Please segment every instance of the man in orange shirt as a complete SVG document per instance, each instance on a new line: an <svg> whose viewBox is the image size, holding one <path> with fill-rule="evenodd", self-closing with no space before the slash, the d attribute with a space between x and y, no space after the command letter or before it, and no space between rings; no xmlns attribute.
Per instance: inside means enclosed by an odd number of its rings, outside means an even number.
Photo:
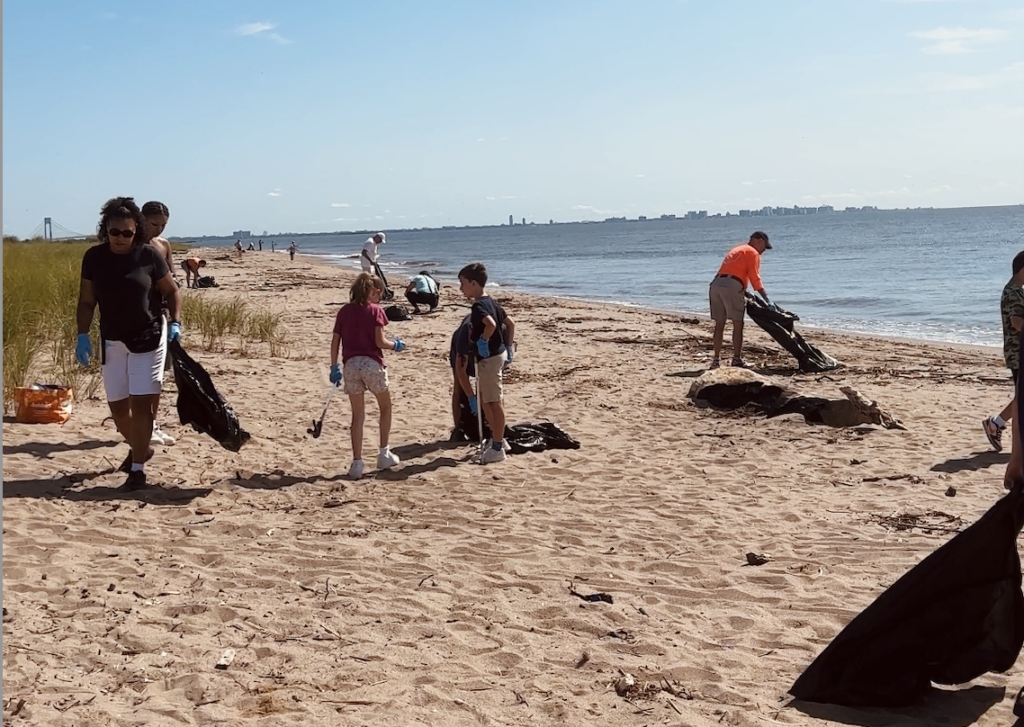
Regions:
<svg viewBox="0 0 1024 727"><path fill-rule="evenodd" d="M715 323L713 339L714 354L709 368L718 368L720 364L720 352L722 347L726 320L731 320L733 324L733 353L732 366L747 367L742 357L743 332L745 309L745 291L749 283L770 307L774 308L764 288L759 274L760 257L766 249L772 249L767 233L755 231L747 242L732 248L726 255L717 275L710 284L709 297L711 316Z"/></svg>

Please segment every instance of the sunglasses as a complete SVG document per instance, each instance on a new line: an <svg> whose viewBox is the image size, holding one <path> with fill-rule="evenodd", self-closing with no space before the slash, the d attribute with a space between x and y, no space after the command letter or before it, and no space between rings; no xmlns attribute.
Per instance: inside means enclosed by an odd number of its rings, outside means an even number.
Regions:
<svg viewBox="0 0 1024 727"><path fill-rule="evenodd" d="M134 230L122 230L115 228L110 228L107 232L109 237L114 237L133 238L137 232Z"/></svg>

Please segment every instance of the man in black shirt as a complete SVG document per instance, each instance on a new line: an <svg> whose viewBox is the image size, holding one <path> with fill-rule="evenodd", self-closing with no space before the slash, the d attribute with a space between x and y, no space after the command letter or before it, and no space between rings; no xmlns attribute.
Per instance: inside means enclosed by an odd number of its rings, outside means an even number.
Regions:
<svg viewBox="0 0 1024 727"><path fill-rule="evenodd" d="M112 198L103 207L97 233L100 243L86 251L82 264L82 276L76 317L78 333L76 355L80 363L87 366L93 354L89 334L95 309L99 305L102 373L109 406L117 428L131 446L128 479L124 487L133 490L146 484L144 464L153 454L150 443L153 426L153 405L161 390L167 341L180 337L181 296L164 258L152 247L146 244L142 213L131 198ZM161 301L165 301L170 322L165 326Z"/></svg>

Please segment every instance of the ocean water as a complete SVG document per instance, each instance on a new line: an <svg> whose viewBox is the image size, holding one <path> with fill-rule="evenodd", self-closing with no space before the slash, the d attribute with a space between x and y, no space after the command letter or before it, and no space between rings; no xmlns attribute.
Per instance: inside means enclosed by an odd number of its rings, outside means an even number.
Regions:
<svg viewBox="0 0 1024 727"><path fill-rule="evenodd" d="M938 341L1002 346L999 294L1011 275L1011 260L1024 246L1024 205L1002 207L844 212L816 215L559 224L505 227L387 231L387 241L380 249L385 276L402 277L426 268L442 282L456 282L457 271L467 262L485 262L492 282L501 287L572 298L606 301L687 313L707 313L707 287L727 250L760 228L769 234L774 248L762 255L761 276L772 301L799 315L803 326ZM319 255L340 266L358 267L358 256L367 233L332 235L271 236L263 239L266 251L272 238L281 254L293 238L302 253ZM234 238L203 238L199 245L233 245Z"/></svg>

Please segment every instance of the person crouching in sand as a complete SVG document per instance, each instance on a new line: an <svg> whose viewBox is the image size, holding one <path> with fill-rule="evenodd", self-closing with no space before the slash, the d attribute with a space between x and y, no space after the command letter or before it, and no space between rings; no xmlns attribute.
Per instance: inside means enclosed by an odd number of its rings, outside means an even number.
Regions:
<svg viewBox="0 0 1024 727"><path fill-rule="evenodd" d="M389 448L392 409L387 368L383 358L382 349L394 350L397 354L405 349L405 343L398 338L391 342L385 338L383 329L389 322L379 303L384 287L383 282L364 272L356 278L351 289L350 302L342 307L337 314L331 347L330 382L336 386L343 385L352 407L351 440L354 458L348 472L349 479L358 480L363 476L365 467L362 457L363 433L365 418L364 393L368 390L377 398L380 414L380 448L377 459L377 468L383 470L398 464L400 460ZM342 358L339 365L339 348Z"/></svg>

